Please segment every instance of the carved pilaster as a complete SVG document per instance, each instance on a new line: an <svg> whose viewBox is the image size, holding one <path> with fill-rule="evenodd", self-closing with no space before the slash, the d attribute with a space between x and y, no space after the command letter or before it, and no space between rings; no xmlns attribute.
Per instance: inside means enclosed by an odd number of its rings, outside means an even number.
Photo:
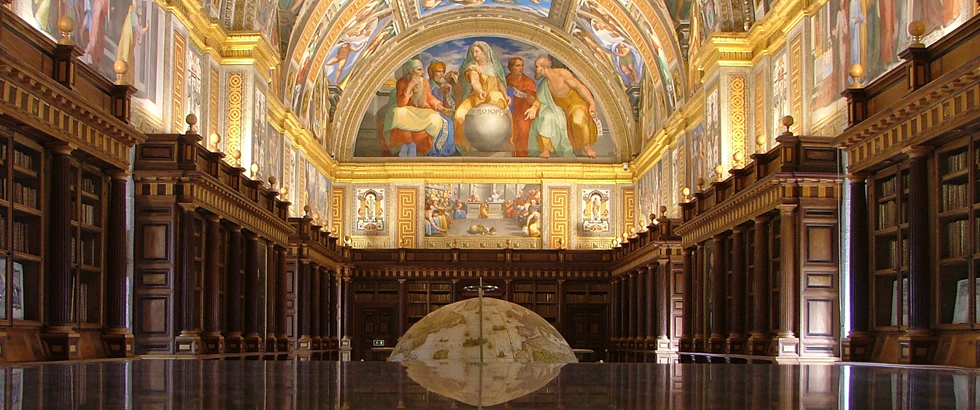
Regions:
<svg viewBox="0 0 980 410"><path fill-rule="evenodd" d="M746 295L745 286L746 274L745 251L745 227L741 226L733 227L731 258L732 256L731 290L732 300L731 309L729 313L728 334L725 351L734 354L743 353L745 345L745 336L744 332Z"/></svg>
<svg viewBox="0 0 980 410"><path fill-rule="evenodd" d="M694 292L694 257L693 259L694 248L686 248L682 250L684 276L682 302L683 303L682 320L682 334L680 342L680 350L683 352L693 352L694 328L694 300L693 296Z"/></svg>
<svg viewBox="0 0 980 410"><path fill-rule="evenodd" d="M108 357L132 357L135 350L134 336L126 326L126 316L128 299L127 262L129 246L126 233L126 207L129 173L121 171L109 172L110 184L107 225L105 238L106 246L106 327L102 337Z"/></svg>
<svg viewBox="0 0 980 410"><path fill-rule="evenodd" d="M261 338L258 327L258 320L260 316L258 301L260 296L259 293L259 260L258 245L259 237L254 233L247 230L245 235L246 251L245 272L244 279L244 334L245 350L248 352L259 352L262 345Z"/></svg>
<svg viewBox="0 0 980 410"><path fill-rule="evenodd" d="M768 217L761 216L754 219L755 224L754 233L754 274L752 279L753 295L753 321L748 342L748 354L761 355L765 354L770 342L769 336L770 326L769 317L770 309L769 298L771 289L769 284L770 270L769 243L769 234L770 226Z"/></svg>
<svg viewBox="0 0 980 410"><path fill-rule="evenodd" d="M226 296L227 300L225 344L227 353L237 353L244 352L244 340L242 334L242 277L241 273L242 267L242 231L240 226L229 223L227 227L229 239L228 250L228 259L226 263Z"/></svg>
<svg viewBox="0 0 980 410"><path fill-rule="evenodd" d="M219 270L220 216L213 214L205 215L205 229L206 240L205 245L205 272L203 305L204 313L204 324L201 336L205 353L212 354L222 353L224 349L219 320L220 309L218 305L219 301L220 274Z"/></svg>
<svg viewBox="0 0 980 410"><path fill-rule="evenodd" d="M849 251L850 264L849 283L850 287L851 329L846 339L842 341L842 359L850 361L865 361L869 360L874 341L870 328L871 313L870 306L871 290L870 259L869 254L870 250L869 221L866 175L849 174L848 178L850 185L850 245Z"/></svg>
<svg viewBox="0 0 980 410"><path fill-rule="evenodd" d="M727 336L726 287L726 270L725 261L727 234L718 234L713 237L712 254L711 285L709 290L711 299L710 328L711 333L708 342L708 351L714 353L723 353L725 349L725 341Z"/></svg>
<svg viewBox="0 0 980 410"><path fill-rule="evenodd" d="M787 359L792 360L799 357L799 340L795 335L797 309L795 303L796 297L797 267L796 254L797 242L797 225L796 212L798 208L798 203L784 203L778 206L780 213L780 237L782 242L780 260L779 287L779 297L780 313L773 341L771 353L779 359Z"/></svg>
<svg viewBox="0 0 980 410"><path fill-rule="evenodd" d="M66 144L52 148L50 198L51 203L61 207L60 211L50 212L48 220L49 234L49 244L45 280L46 296L44 306L47 320L41 336L48 360L66 360L79 358L81 354L78 350L79 336L73 329L71 314L73 297L71 259L71 222L72 214L68 207L72 206L71 195L72 176L71 171L71 154L74 148Z"/></svg>
<svg viewBox="0 0 980 410"><path fill-rule="evenodd" d="M287 315L287 285L286 276L288 252L287 248L276 246L277 260L277 267L274 273L276 286L275 289L276 295L276 332L277 352L288 352L290 349L290 342L287 335L287 323L286 319Z"/></svg>
<svg viewBox="0 0 980 410"><path fill-rule="evenodd" d="M176 351L177 355L198 355L204 352L202 342L200 338L200 329L196 319L199 309L195 291L197 276L195 261L196 252L195 227L196 207L192 204L186 204L182 203L180 216L180 270L178 275L179 303L179 325L180 333L175 339Z"/></svg>
<svg viewBox="0 0 980 410"><path fill-rule="evenodd" d="M930 247L929 208L928 204L929 194L927 160L929 149L921 147L913 147L906 150L909 155L909 208L909 331L899 339L899 361L908 364L925 364L931 362L938 340L930 330L930 312L933 293L930 284Z"/></svg>

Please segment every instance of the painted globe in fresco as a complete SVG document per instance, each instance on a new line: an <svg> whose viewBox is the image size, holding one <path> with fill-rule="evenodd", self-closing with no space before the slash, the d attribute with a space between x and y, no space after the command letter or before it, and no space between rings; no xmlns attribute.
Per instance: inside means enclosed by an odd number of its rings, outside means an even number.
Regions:
<svg viewBox="0 0 980 410"><path fill-rule="evenodd" d="M511 137L512 121L508 110L489 103L483 103L469 110L466 115L463 127L463 131L467 140L475 150L485 152L498 151Z"/></svg>
<svg viewBox="0 0 980 410"><path fill-rule="evenodd" d="M517 304L494 298L480 297L468 299L448 305L430 313L410 328L401 338L388 360L404 362L463 362L470 363L503 362L530 363L572 363L577 361L572 349L558 331L546 320L534 312Z"/></svg>

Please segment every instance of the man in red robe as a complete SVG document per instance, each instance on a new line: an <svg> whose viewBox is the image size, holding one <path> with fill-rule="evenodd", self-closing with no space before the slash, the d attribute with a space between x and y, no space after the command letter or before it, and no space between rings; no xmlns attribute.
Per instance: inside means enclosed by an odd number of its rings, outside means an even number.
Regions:
<svg viewBox="0 0 980 410"><path fill-rule="evenodd" d="M432 94L422 68L422 63L418 60L414 59L406 63L404 68L405 74L397 80L395 98L389 104L389 108L385 118L382 139L382 149L393 155L404 156L426 156L432 148L434 138L448 131L448 126L439 113L445 109L441 101Z"/></svg>
<svg viewBox="0 0 980 410"><path fill-rule="evenodd" d="M514 145L514 157L528 157L528 139L529 131L532 120L524 114L536 100L536 86L533 80L523 73L524 61L517 56L509 60L508 65L509 73L506 78L507 85L512 90L512 130L511 143Z"/></svg>

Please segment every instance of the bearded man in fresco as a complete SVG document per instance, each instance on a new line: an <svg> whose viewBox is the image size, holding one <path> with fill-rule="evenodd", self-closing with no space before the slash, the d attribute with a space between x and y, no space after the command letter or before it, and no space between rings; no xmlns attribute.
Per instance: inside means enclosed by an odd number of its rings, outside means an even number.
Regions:
<svg viewBox="0 0 980 410"><path fill-rule="evenodd" d="M432 148L434 140L448 138L452 128L439 112L445 110L441 101L433 95L424 74L422 62L416 59L411 59L402 66L405 74L397 80L395 93L390 98L384 118L381 141L383 150L387 150L386 154L402 156L426 156Z"/></svg>
<svg viewBox="0 0 980 410"><path fill-rule="evenodd" d="M507 85L510 89L512 97L512 132L511 143L514 145L514 157L528 157L528 136L532 120L527 118L523 115L536 101L537 88L533 80L524 74L524 61L519 56L509 59L508 65L509 73L506 78Z"/></svg>

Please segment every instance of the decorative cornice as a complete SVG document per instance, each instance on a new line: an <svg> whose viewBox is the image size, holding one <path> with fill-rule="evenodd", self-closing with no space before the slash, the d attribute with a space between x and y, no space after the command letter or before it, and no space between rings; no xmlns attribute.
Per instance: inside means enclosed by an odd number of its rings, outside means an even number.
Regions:
<svg viewBox="0 0 980 410"><path fill-rule="evenodd" d="M461 161L447 162L446 158L428 163L391 161L389 157L386 161L345 163L335 166L333 176L335 181L353 183L411 181L422 180L435 183L450 182L509 181L531 183L551 180L564 182L585 181L592 183L622 184L632 182L631 172L623 170L621 164L610 164L554 163L549 162L533 163L522 161L495 163L481 163Z"/></svg>
<svg viewBox="0 0 980 410"><path fill-rule="evenodd" d="M279 58L277 53L260 33L252 31L231 33L221 45L221 65L251 65L266 83L271 82L274 69L279 65Z"/></svg>

